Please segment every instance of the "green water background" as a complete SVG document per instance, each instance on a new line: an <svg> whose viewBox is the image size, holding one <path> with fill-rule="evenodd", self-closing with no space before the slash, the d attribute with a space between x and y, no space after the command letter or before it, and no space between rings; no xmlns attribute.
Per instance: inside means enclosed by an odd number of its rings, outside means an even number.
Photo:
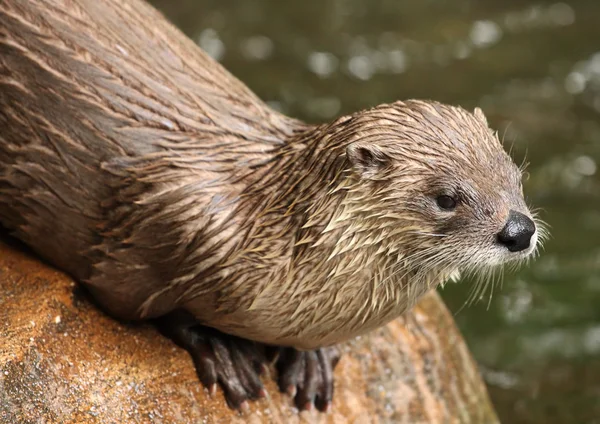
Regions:
<svg viewBox="0 0 600 424"><path fill-rule="evenodd" d="M505 277L502 289L496 289L493 297L461 309L469 293L470 281L448 286L442 292L482 370L499 415L504 423L600 423L600 151L600 0L579 0L562 3L549 1L485 0L152 0L180 28L272 106L288 114L313 122L325 121L337 115L397 99L428 98L472 108L480 105L519 163L526 157L529 164L525 190L530 204L542 208L541 216L550 226L552 235L539 259L529 267Z"/></svg>

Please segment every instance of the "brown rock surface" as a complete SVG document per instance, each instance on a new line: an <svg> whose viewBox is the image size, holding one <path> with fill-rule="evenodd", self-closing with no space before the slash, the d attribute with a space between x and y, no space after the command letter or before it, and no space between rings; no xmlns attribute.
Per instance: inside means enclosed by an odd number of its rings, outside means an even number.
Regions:
<svg viewBox="0 0 600 424"><path fill-rule="evenodd" d="M252 403L250 413L242 414L227 409L220 391L213 400L200 385L188 354L160 335L150 326L128 327L108 317L87 300L71 279L30 256L13 243L4 239L0 246L0 423L45 423L207 422L321 422L492 423L497 422L484 385L466 346L445 306L437 294L428 295L410 314L369 335L344 346L346 352L336 370L336 394L333 411L326 415L311 411L298 414L290 399L280 395L271 380L266 383L270 399Z"/></svg>

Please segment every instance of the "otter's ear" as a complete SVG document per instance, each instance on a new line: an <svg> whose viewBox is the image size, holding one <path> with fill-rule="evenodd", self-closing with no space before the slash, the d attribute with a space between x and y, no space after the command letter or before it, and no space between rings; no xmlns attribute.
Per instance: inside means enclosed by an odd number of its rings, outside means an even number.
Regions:
<svg viewBox="0 0 600 424"><path fill-rule="evenodd" d="M474 116L483 123L486 125L484 126L489 126L486 118L482 110L478 107L477 106L474 110Z"/></svg>
<svg viewBox="0 0 600 424"><path fill-rule="evenodd" d="M347 157L356 172L357 172L364 178L371 178L375 176L383 169L388 166L390 159L379 147L371 144L365 144L357 142L349 145L346 150Z"/></svg>

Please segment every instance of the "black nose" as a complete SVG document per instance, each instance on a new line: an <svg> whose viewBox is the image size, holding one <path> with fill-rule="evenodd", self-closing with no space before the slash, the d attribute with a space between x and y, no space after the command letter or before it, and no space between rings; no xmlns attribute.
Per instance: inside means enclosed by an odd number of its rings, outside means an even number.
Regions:
<svg viewBox="0 0 600 424"><path fill-rule="evenodd" d="M517 252L527 249L530 245L531 238L536 230L534 222L527 216L517 211L511 210L509 213L507 221L504 227L497 235L497 239L499 243L507 247L510 252Z"/></svg>

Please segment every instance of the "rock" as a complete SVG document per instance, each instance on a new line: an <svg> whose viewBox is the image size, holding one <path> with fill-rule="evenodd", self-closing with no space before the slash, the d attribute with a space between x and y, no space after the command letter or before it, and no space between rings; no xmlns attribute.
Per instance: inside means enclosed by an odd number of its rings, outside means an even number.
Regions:
<svg viewBox="0 0 600 424"><path fill-rule="evenodd" d="M288 397L280 395L271 377L264 376L269 398L251 403L248 413L239 413L228 409L220 390L212 399L199 382L189 355L148 325L128 325L115 321L100 311L68 276L40 262L14 241L4 238L0 242L0 395L0 423L147 423L297 422L342 423L398 422L413 423L498 423L483 382L465 343L441 299L435 292L427 295L411 313L368 335L343 346L345 353L336 370L336 393L332 411L328 415L309 410L299 414Z"/></svg>

